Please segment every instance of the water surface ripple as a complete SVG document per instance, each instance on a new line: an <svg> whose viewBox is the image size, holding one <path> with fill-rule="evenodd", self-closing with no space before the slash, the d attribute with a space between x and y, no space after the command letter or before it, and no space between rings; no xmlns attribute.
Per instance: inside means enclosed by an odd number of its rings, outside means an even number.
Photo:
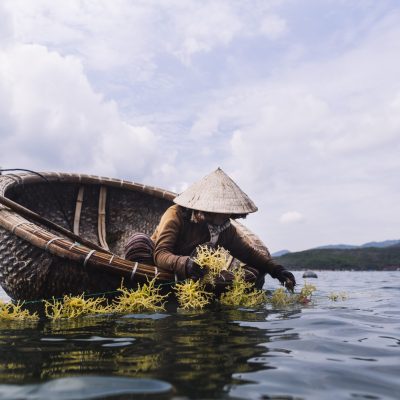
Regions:
<svg viewBox="0 0 400 400"><path fill-rule="evenodd" d="M172 310L166 313L92 317L57 322L41 321L37 324L0 322L0 399L34 399L38 398L83 399L100 398L104 399L144 398L174 399L400 399L400 297L399 272L318 272L319 278L311 280L318 288L313 303L307 306L278 309L267 306L260 309L226 308L217 307L201 312L182 313ZM334 302L327 297L333 292L346 292L346 300ZM277 287L274 281L268 281L266 289L273 289ZM299 271L296 276L301 287L303 282ZM0 299L6 297L2 291Z"/></svg>

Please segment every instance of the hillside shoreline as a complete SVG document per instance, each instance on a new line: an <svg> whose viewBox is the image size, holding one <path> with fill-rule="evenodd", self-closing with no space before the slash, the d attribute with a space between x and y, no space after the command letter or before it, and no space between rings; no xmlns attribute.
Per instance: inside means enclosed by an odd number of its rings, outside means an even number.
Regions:
<svg viewBox="0 0 400 400"><path fill-rule="evenodd" d="M400 270L400 245L397 245L380 248L368 247L370 248L342 249L314 249L298 252L288 253L278 257L273 258L278 263L293 270L337 270L368 271L379 270L383 271L392 270Z"/></svg>

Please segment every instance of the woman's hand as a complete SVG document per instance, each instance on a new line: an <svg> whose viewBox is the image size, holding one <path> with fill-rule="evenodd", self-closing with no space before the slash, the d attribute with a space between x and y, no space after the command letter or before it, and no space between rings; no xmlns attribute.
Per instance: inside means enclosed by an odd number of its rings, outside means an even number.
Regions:
<svg viewBox="0 0 400 400"><path fill-rule="evenodd" d="M192 279L196 281L203 278L206 273L206 269L197 264L193 259L189 258L189 259L186 265L186 274L187 278Z"/></svg>
<svg viewBox="0 0 400 400"><path fill-rule="evenodd" d="M286 287L289 290L293 292L296 281L294 276L290 271L286 270L283 266L279 265L277 265L271 274L272 277L278 279L282 285Z"/></svg>

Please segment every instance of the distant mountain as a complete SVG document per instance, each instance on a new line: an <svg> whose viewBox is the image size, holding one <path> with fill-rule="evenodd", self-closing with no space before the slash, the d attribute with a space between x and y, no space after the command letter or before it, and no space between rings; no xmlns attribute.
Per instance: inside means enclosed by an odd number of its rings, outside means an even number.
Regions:
<svg viewBox="0 0 400 400"><path fill-rule="evenodd" d="M272 253L272 257L279 257L294 254L296 258L296 254L313 251L314 250L352 250L372 248L377 248L382 249L394 246L395 247L400 246L400 239L398 240L388 240L379 242L375 241L370 242L360 245L336 244L321 246L300 252L293 252L293 253L288 250L282 250Z"/></svg>
<svg viewBox="0 0 400 400"><path fill-rule="evenodd" d="M354 245L340 244L335 244L331 245L329 245L319 246L311 249L353 249L361 247L361 246Z"/></svg>
<svg viewBox="0 0 400 400"><path fill-rule="evenodd" d="M379 248L388 247L400 244L400 240L385 240L387 241L377 242L375 241L366 243L360 246L364 248L369 247L377 247Z"/></svg>
<svg viewBox="0 0 400 400"><path fill-rule="evenodd" d="M378 248L382 248L389 247L395 245L400 244L400 240L385 240L387 241L377 242L375 241L366 243L361 245L356 245L340 244L330 245L320 246L313 249L348 249L367 248L371 247Z"/></svg>
<svg viewBox="0 0 400 400"><path fill-rule="evenodd" d="M400 242L391 246L379 247L360 247L349 249L337 249L332 248L318 249L313 249L300 252L294 252L283 255L279 258L279 263L291 269L310 270L316 269L321 270L327 269L332 270L393 270L400 269Z"/></svg>
<svg viewBox="0 0 400 400"><path fill-rule="evenodd" d="M281 250L276 252L275 252L270 255L273 257L279 257L286 254L290 253L290 251L288 250Z"/></svg>

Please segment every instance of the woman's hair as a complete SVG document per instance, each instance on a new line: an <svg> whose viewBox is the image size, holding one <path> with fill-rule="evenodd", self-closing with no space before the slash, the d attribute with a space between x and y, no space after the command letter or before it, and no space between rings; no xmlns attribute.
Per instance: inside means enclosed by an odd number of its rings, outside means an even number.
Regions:
<svg viewBox="0 0 400 400"><path fill-rule="evenodd" d="M229 219L233 219L246 218L248 214L230 214L229 217ZM221 214L223 213L218 213L204 212L204 214Z"/></svg>
<svg viewBox="0 0 400 400"><path fill-rule="evenodd" d="M236 220L234 219L238 219L242 218L244 219L246 218L248 214L234 214L230 216L230 218Z"/></svg>
<svg viewBox="0 0 400 400"><path fill-rule="evenodd" d="M184 207L181 206L184 212L184 218L189 219L191 219L193 211L199 211ZM246 213L242 214L231 214L229 218L234 220L242 218L244 219L246 218L248 214ZM203 212L205 214L217 214L219 213Z"/></svg>

